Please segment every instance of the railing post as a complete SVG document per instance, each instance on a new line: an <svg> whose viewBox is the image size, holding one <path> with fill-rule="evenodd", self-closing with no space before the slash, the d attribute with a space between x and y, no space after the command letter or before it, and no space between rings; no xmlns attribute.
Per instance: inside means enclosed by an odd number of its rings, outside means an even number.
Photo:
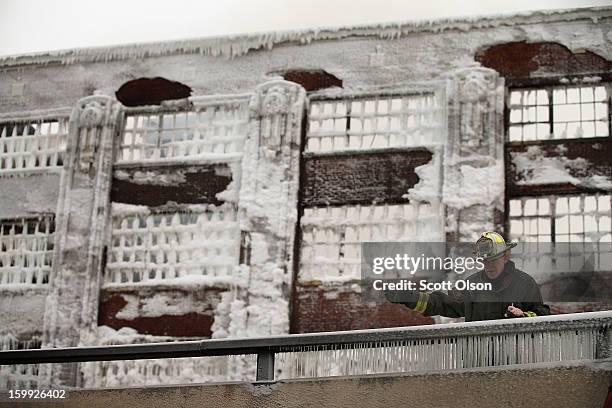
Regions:
<svg viewBox="0 0 612 408"><path fill-rule="evenodd" d="M596 347L596 359L603 359L612 358L612 327L606 327L601 330L598 336Z"/></svg>
<svg viewBox="0 0 612 408"><path fill-rule="evenodd" d="M274 381L274 362L275 356L274 352L266 352L257 354L257 364L256 381Z"/></svg>

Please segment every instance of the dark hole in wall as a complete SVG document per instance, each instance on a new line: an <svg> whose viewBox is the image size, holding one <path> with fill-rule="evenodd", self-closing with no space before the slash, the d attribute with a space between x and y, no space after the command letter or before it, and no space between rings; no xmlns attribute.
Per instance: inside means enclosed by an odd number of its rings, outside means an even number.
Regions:
<svg viewBox="0 0 612 408"><path fill-rule="evenodd" d="M300 84L307 91L313 91L333 87L342 87L342 80L323 70L287 70L279 74L286 80Z"/></svg>
<svg viewBox="0 0 612 408"><path fill-rule="evenodd" d="M612 63L601 56L588 50L582 50L578 52L573 52L562 44L551 42L528 43L522 40L521 42L512 42L494 45L482 49L476 53L475 59L484 66L494 69L506 78L530 77L537 73L539 75L567 75L586 74L606 71L612 68Z"/></svg>
<svg viewBox="0 0 612 408"><path fill-rule="evenodd" d="M160 105L163 100L170 100L183 99L189 97L192 92L191 88L178 82L159 77L153 78L141 78L129 81L123 84L116 93L116 97L123 105L128 106Z"/></svg>

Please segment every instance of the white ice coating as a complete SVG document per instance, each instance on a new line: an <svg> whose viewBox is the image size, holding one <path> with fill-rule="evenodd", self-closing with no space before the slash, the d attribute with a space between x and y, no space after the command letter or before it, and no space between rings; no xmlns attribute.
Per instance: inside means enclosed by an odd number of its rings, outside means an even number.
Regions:
<svg viewBox="0 0 612 408"><path fill-rule="evenodd" d="M121 297L127 303L115 316L119 319L132 320L141 317L155 317L171 315L177 316L192 313L207 314L210 306L208 302L193 296L191 293L179 292L165 292L157 291L146 297L130 293L122 293ZM183 287L191 289L200 287L201 283L185 283ZM164 285L155 285L156 290L163 289ZM184 280L184 278L177 278L177 280ZM211 286L207 285L203 289ZM229 284L225 287L231 287ZM215 286L220 287L221 285Z"/></svg>
<svg viewBox="0 0 612 408"><path fill-rule="evenodd" d="M232 58L247 54L250 50L269 49L291 42L306 44L317 40L323 46L326 40L340 40L344 38L395 39L421 32L465 31L481 28L502 26L513 27L528 39L551 40L556 32L565 33L564 24L543 28L531 22L571 22L581 19L609 18L612 8L584 10L526 13L510 18L489 17L447 21L385 24L376 26L312 30L164 43L63 51L37 55L0 59L0 65L45 64L55 59L67 64L195 53L205 55ZM210 286L228 288L217 307L212 328L213 338L244 337L286 333L288 329L288 304L281 288L289 282L289 275L275 262L266 262L274 257L274 251L256 232L252 237L252 259L260 263L257 271L245 265L238 265L231 276L188 276L127 284L108 283L107 288L137 289L147 285L160 288L184 287L205 289ZM241 218L243 231L249 231L260 222L275 224L274 235L281 242L289 233L283 228L295 215L282 199L293 186L285 181L284 170L267 164L265 160L241 161L242 154L206 154L167 159L166 163L181 164L231 161L233 180L225 191L216 195L220 200L239 203L245 217ZM216 364L201 364L201 360L184 364L176 361L134 361L119 363L106 363L105 380L95 374L89 384L100 386L118 386L148 384L166 384L171 381L182 382L239 378L253 362L241 357L233 361ZM460 166L461 179L454 185L450 180L444 197L440 195L439 157L437 151L432 162L415 169L421 181L406 194L411 201L432 202L442 199L446 205L458 208L491 202L502 193L501 187L487 184L492 178L503 177L499 162L491 162L489 166L477 167L467 163ZM405 369L422 367L409 358L417 356L427 369L440 368L434 360L443 348L427 352L418 347L389 344L388 349L337 352L334 358L339 358L344 365L329 365L329 355L324 353L309 353L301 357L291 356L281 361L287 376L306 376L329 368L330 375L382 372L381 360L407 357L414 365ZM168 341L172 339L143 335L126 328L117 331L102 327L89 344L119 344L138 342ZM145 301L143 309L146 316L187 312L184 304L173 304L161 297ZM564 33L565 43L571 47L588 47L595 32L588 26L573 34L572 40ZM135 176L137 182L171 184L180 180L177 175L159 178L145 169ZM151 214L147 206L135 206L113 203L113 214ZM371 81L405 81L402 69L381 79L372 77ZM443 68L426 60L418 62L416 70L431 69L434 74ZM610 179L595 174L589 178L591 185L610 186ZM475 64L468 56L463 56L448 63L457 67L471 66ZM516 36L503 31L490 38L496 42L516 40ZM129 318L135 315L134 304L130 302L118 317ZM223 75L231 84L242 80L229 68ZM354 77L348 68L340 68L333 64L332 72ZM462 229L494 228L481 223L470 225L463 223ZM488 346L487 341L468 343L476 348ZM429 48L439 47L438 40L426 40ZM333 276L328 282L337 283L346 278ZM117 169L118 178L125 178L127 173ZM328 291L324 296L333 298L338 292ZM250 151L250 158L258 157L259 151ZM323 221L341 225L343 220ZM358 86L368 88L368 83L356 82ZM247 183L240 182L241 175L246 174ZM353 52L348 41L346 47L346 53ZM275 152L263 150L263 154L272 156ZM451 364L445 354L440 360ZM36 206L44 199L36 196ZM364 58L358 51L355 58ZM550 178L544 173L541 179ZM582 166L577 162L571 166Z"/></svg>
<svg viewBox="0 0 612 408"><path fill-rule="evenodd" d="M407 192L403 197L412 200L424 202L429 202L433 204L439 204L441 200L441 169L442 171L441 164L442 148L436 148L430 162L426 164L417 167L415 171L419 178L419 182Z"/></svg>
<svg viewBox="0 0 612 408"><path fill-rule="evenodd" d="M38 388L39 380L38 374L39 370L38 365L30 364L25 365L0 365L0 390L19 389L25 390ZM26 349L39 348L41 340L38 336L34 336L25 341L18 339L14 334L0 334L0 351L16 350L26 348Z"/></svg>
<svg viewBox="0 0 612 408"><path fill-rule="evenodd" d="M489 166L479 167L475 167L469 164L463 164L459 166L460 178L456 180L445 180L444 189L443 200L446 205L453 208L461 209L480 204L489 205L496 203L503 194L504 184L499 181L504 179L504 168L502 160L493 161Z"/></svg>
<svg viewBox="0 0 612 408"><path fill-rule="evenodd" d="M194 53L219 57L232 58L246 54L251 50L271 49L280 44L289 43L309 44L316 41L335 40L352 37L373 37L383 39L397 39L411 34L427 32L464 31L493 27L522 25L531 23L556 22L560 23L584 19L596 21L600 18L609 17L612 9L608 7L586 9L544 10L506 14L401 22L393 22L370 25L345 27L325 28L237 35L213 38L193 39L165 42L63 50L23 55L6 56L0 59L0 65L7 66L33 64L45 64L59 60L64 64L73 64L83 62L104 62L128 59L138 59L166 55Z"/></svg>
<svg viewBox="0 0 612 408"><path fill-rule="evenodd" d="M146 386L195 383L235 380L248 380L237 369L236 363L246 359L246 363L251 364L255 363L244 356L230 357L219 357L193 358L112 361L83 363L81 367L84 378L83 386L101 388L128 386ZM126 327L116 330L106 326L100 326L90 339L93 343L85 343L81 345L113 345L143 343L155 343L177 341L173 337L144 335L131 328Z"/></svg>
<svg viewBox="0 0 612 408"><path fill-rule="evenodd" d="M554 363L570 364L578 360L591 361L598 358L598 343L601 339L599 333L609 325L609 312L591 313L591 321L583 315L542 317L525 322L492 321L417 327L407 330L404 340L359 344L333 350L317 346L297 347L290 351L275 354L276 379L305 378L407 372L425 372L433 370L457 370L480 367L500 367L518 364L536 364L540 367L547 367ZM106 387L181 384L199 382L213 382L233 380L254 381L253 371L244 368L255 366L255 356L246 356L100 362L85 364L85 387ZM130 329L113 330L108 328L100 328L100 336L106 344L121 344L168 341L168 338L139 335ZM516 324L513 331L504 326ZM570 322L577 317L582 321ZM422 337L419 333L429 333Z"/></svg>
<svg viewBox="0 0 612 408"><path fill-rule="evenodd" d="M571 160L562 154L567 150L563 145L559 145L555 152L555 156L547 156L539 146L529 146L525 152L517 152L511 153L511 158L519 177L517 185L536 185L569 183L573 185L606 190L612 190L612 180L608 177L604 175L592 174L592 164L587 159L579 157Z"/></svg>
<svg viewBox="0 0 612 408"><path fill-rule="evenodd" d="M130 173L124 170L116 170L113 175L117 179L130 181L136 184L170 186L175 186L186 181L184 171L177 171L173 173L159 174L158 172L150 171L137 171Z"/></svg>
<svg viewBox="0 0 612 408"><path fill-rule="evenodd" d="M45 302L48 290L46 286L36 285L12 284L14 285L2 285L0 293L0 327L0 336L5 335L36 332L41 330L43 323L43 318L45 307Z"/></svg>

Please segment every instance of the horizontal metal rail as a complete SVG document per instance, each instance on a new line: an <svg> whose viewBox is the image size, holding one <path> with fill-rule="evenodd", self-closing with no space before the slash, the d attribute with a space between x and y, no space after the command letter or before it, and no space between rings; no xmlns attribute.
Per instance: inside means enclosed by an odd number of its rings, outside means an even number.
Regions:
<svg viewBox="0 0 612 408"><path fill-rule="evenodd" d="M496 334L550 332L575 329L598 328L604 337L598 346L606 349L597 354L607 356L610 352L610 342L608 330L612 327L612 311L603 311L529 318L460 323L366 330L316 333L254 338L217 339L194 341L85 347L0 351L0 365L54 363L171 358L258 354L258 380L268 380L273 373L274 354L302 350L306 346L324 347L328 349L349 348L366 345L373 347L382 347L384 343L418 339L423 340Z"/></svg>

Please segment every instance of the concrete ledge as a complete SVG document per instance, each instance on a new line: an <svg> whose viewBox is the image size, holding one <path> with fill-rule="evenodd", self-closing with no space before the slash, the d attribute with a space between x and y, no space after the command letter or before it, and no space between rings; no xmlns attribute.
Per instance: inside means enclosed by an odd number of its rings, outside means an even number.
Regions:
<svg viewBox="0 0 612 408"><path fill-rule="evenodd" d="M104 408L123 406L132 408L171 407L316 407L415 407L422 408L451 406L455 408L506 407L603 408L612 378L612 359L596 361L582 361L567 363L526 365L452 371L388 375L376 375L305 380L288 380L266 383L234 383L95 390L82 390L69 393L69 399L61 403L54 402L53 406ZM47 404L37 402L30 405L37 408Z"/></svg>

